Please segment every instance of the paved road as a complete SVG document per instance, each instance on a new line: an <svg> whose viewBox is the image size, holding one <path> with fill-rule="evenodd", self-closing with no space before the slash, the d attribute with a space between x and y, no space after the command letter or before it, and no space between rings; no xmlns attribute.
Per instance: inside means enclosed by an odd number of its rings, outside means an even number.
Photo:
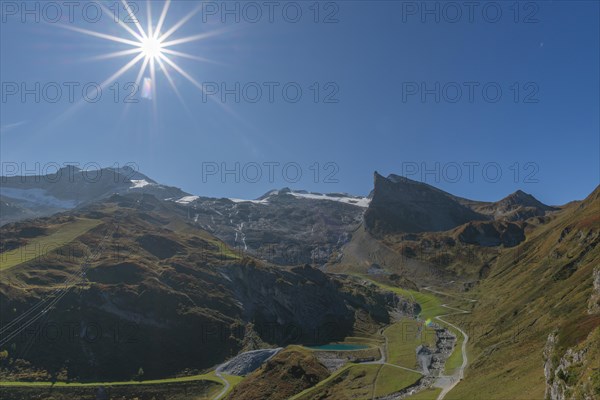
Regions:
<svg viewBox="0 0 600 400"><path fill-rule="evenodd" d="M213 400L217 400L220 399L226 394L230 387L230 383L223 377L220 371L220 368L224 365L220 365L215 371L215 375L224 382L224 387L221 392L220 392L215 396Z"/></svg>
<svg viewBox="0 0 600 400"><path fill-rule="evenodd" d="M468 361L466 347L469 337L461 328L441 318L446 316L460 314L469 313L469 311L462 310L448 306L444 303L442 307L458 311L458 312L435 317L438 320L450 326L455 329L463 335L463 340L461 348L462 358L462 364L454 374L450 376L440 376L436 382L435 386L442 388L442 391L437 398L437 400L442 400L464 377L464 371L468 364Z"/></svg>
<svg viewBox="0 0 600 400"><path fill-rule="evenodd" d="M466 311L443 304L442 307L457 311L456 313L451 313L436 317L434 318L452 327L462 334L464 339L461 346L462 360L462 364L454 374L450 376L440 376L436 382L435 386L442 388L442 392L438 396L437 400L443 400L447 393L451 390L464 378L464 371L468 364L468 359L466 349L466 347L469 337L461 328L441 318L447 316L452 315L470 313ZM450 297L452 297L471 302L476 302L477 300L465 298L461 296L437 291L425 286L423 289L434 293Z"/></svg>

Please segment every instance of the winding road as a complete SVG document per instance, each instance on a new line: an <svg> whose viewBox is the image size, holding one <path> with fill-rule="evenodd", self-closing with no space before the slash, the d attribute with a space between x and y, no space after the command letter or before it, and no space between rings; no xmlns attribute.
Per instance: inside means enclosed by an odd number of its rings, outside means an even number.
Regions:
<svg viewBox="0 0 600 400"><path fill-rule="evenodd" d="M452 375L440 375L433 386L435 386L442 389L436 400L443 400L448 393L464 378L464 371L468 364L468 358L466 348L469 338L468 334L459 327L443 319L445 317L453 315L471 313L468 311L452 307L446 304L441 304L442 307L455 311L455 312L433 317L437 320L446 325L451 327L464 336L461 346L462 363ZM384 327L378 332L384 337L385 341L380 347L381 357L379 360L369 361L360 364L374 364L385 365L421 374L422 372L387 362L386 355L388 344L387 338L383 333ZM223 376L223 368L229 363L227 362L218 366L215 371L215 375L223 382L224 387L212 400L217 400L222 399L228 392L231 386L230 382ZM452 294L445 293L430 289L429 287L421 288L430 292L471 302L475 302L478 300L468 299ZM248 352L249 353L257 352L256 350Z"/></svg>
<svg viewBox="0 0 600 400"><path fill-rule="evenodd" d="M442 392L438 395L437 400L442 400L464 377L464 371L468 364L468 361L466 347L469 337L461 328L441 318L443 316L438 316L434 318L448 325L455 329L463 335L463 339L461 347L462 359L462 364L452 376L440 376L437 382L437 386L442 388ZM468 313L468 311L458 310L461 312L442 315L444 316ZM456 308L453 308L443 304L442 307L457 310Z"/></svg>
<svg viewBox="0 0 600 400"><path fill-rule="evenodd" d="M218 378L222 380L224 385L223 389L215 396L213 400L217 400L222 398L228 391L230 387L230 383L222 376L220 369L224 364L222 364L215 370L215 374Z"/></svg>
<svg viewBox="0 0 600 400"><path fill-rule="evenodd" d="M450 315L465 314L470 313L470 311L463 310L449 306L446 304L442 304L441 307L447 308L458 312L456 312L434 317L437 320L455 329L463 335L463 339L461 347L462 359L462 364L453 375L443 375L439 377L435 384L435 386L442 388L442 392L438 395L437 400L442 400L464 377L464 371L468 364L468 360L466 348L469 337L467 333L458 326L447 321L442 318ZM469 299L459 296L433 290L428 287L422 288L433 293L458 298L465 301L475 302L478 300Z"/></svg>

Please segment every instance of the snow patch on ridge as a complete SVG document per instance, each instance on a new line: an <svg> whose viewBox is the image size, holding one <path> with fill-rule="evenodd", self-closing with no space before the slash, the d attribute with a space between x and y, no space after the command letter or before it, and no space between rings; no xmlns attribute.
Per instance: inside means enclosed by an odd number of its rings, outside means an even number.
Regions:
<svg viewBox="0 0 600 400"><path fill-rule="evenodd" d="M290 191L281 192L277 190L274 190L269 192L262 197L256 200L248 200L233 198L229 198L230 201L237 203L248 202L258 204L268 204L271 197L283 194L288 194L298 198L302 198L316 200L334 201L348 204L363 208L369 207L370 199L366 197L355 197L346 195L310 193L303 191L297 192L289 190Z"/></svg>
<svg viewBox="0 0 600 400"><path fill-rule="evenodd" d="M288 193L294 197L311 199L318 200L324 200L335 201L353 205L364 208L368 207L371 199L364 197L338 196L330 195L326 194L306 193L294 192L292 191Z"/></svg>
<svg viewBox="0 0 600 400"><path fill-rule="evenodd" d="M151 185L151 183L150 183L144 179L140 179L142 180L131 180L131 181L133 184L134 185L129 188L131 189L142 188L148 185Z"/></svg>
<svg viewBox="0 0 600 400"><path fill-rule="evenodd" d="M235 203L239 203L248 202L258 204L268 204L268 198L267 198L260 200L249 200L233 198L229 198L227 199Z"/></svg>
<svg viewBox="0 0 600 400"><path fill-rule="evenodd" d="M176 203L183 204L188 204L198 199L199 197L200 196L196 196L190 195L192 196L185 196L176 201Z"/></svg>

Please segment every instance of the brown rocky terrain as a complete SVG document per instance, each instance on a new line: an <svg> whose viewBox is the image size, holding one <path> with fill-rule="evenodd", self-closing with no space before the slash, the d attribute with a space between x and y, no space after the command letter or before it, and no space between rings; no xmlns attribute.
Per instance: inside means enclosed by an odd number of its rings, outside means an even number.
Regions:
<svg viewBox="0 0 600 400"><path fill-rule="evenodd" d="M63 229L90 220L99 224L57 250L21 263L3 271L0 287L0 302L3 328L2 348L7 350L12 361L25 360L35 369L46 371L40 378L54 377L60 374L70 380L94 379L98 380L129 379L142 367L146 378L165 377L186 369L199 370L211 367L247 347L249 337L259 337L258 344L324 343L345 337L356 329L373 329L389 321L388 309L399 304L394 295L363 287L349 279L333 278L310 266L282 269L232 252L225 243L170 211L170 207L152 196L112 196L105 201L69 213L23 223L5 225L2 229L2 242L5 249L17 240L30 241L53 237L44 234L44 227L59 226ZM39 235L33 239L22 238L23 228ZM10 379L12 363L8 363L3 370L3 376ZM58 330L59 337L51 336L50 329Z"/></svg>
<svg viewBox="0 0 600 400"><path fill-rule="evenodd" d="M251 400L256 399L282 400L287 399L305 389L315 385L329 375L327 368L321 364L312 352L298 347L292 346L278 354L269 360L258 370L251 374L230 393L229 399Z"/></svg>

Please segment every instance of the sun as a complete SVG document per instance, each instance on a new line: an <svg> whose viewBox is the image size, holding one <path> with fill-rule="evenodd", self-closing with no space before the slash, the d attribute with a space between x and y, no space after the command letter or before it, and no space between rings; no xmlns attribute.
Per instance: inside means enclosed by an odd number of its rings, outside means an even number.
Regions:
<svg viewBox="0 0 600 400"><path fill-rule="evenodd" d="M163 57L162 49L162 42L158 38L154 37L152 38L144 38L140 43L140 49L143 55L148 59L155 59Z"/></svg>
<svg viewBox="0 0 600 400"><path fill-rule="evenodd" d="M102 90L137 64L141 63L135 82L138 88L143 78L144 82L144 91L149 93L146 98L153 99L156 109L156 69L160 70L164 75L181 102L185 103L168 69L172 69L203 92L204 89L200 83L181 67L173 58L183 58L206 62L215 63L213 60L176 50L171 47L183 44L207 39L225 32L224 29L204 32L177 39L169 39L175 32L201 10L201 4L168 29L163 30L171 0L165 0L157 24L153 23L151 7L151 1L147 0L146 4L147 14L147 25L145 29L137 19L133 19L133 26L123 20L117 19L118 24L129 35L123 37L61 24L57 24L56 26L98 38L104 39L131 47L122 50L93 57L92 60L110 59L125 56L132 56L133 58L99 85ZM125 0L120 0L123 6L133 16L129 3ZM100 3L100 7L110 14L110 10ZM149 77L143 77L149 69Z"/></svg>

